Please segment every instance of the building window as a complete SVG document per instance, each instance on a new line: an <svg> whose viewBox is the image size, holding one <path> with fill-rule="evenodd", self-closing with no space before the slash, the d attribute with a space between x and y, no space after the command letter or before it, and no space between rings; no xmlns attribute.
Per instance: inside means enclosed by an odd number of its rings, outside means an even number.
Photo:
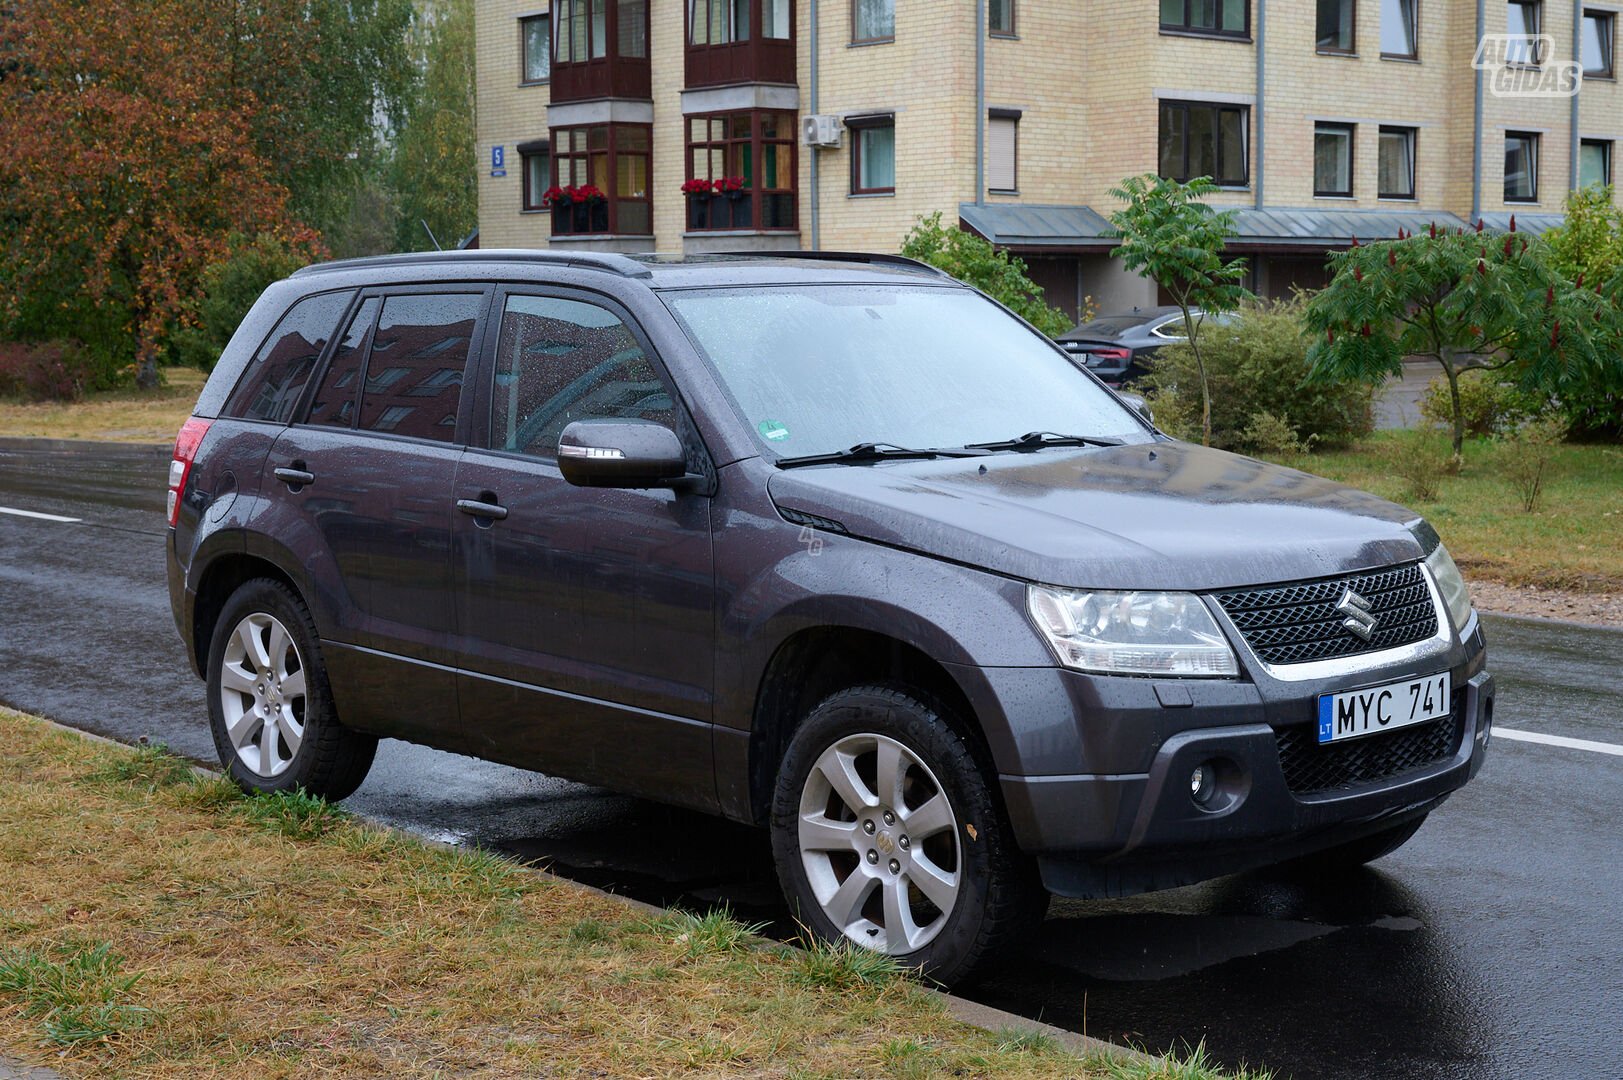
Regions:
<svg viewBox="0 0 1623 1080"><path fill-rule="evenodd" d="M1353 194L1352 174L1354 125L1335 123L1319 123L1315 125L1314 142L1314 196L1349 197Z"/></svg>
<svg viewBox="0 0 1623 1080"><path fill-rule="evenodd" d="M1507 132L1505 142L1504 196L1505 202L1537 203L1538 199L1538 166L1539 136L1535 133Z"/></svg>
<svg viewBox="0 0 1623 1080"><path fill-rule="evenodd" d="M527 211L545 210L544 194L551 184L552 173L550 155L550 143L543 141L521 144L517 147L522 163L522 208Z"/></svg>
<svg viewBox="0 0 1623 1080"><path fill-rule="evenodd" d="M1506 63L1511 65L1536 66L1543 63L1542 44L1538 37L1542 31L1542 3L1523 0L1515 0L1507 4L1507 32L1511 37L1507 44L1505 56Z"/></svg>
<svg viewBox="0 0 1623 1080"><path fill-rule="evenodd" d="M1579 160L1579 187L1609 186L1612 182L1612 153L1613 145L1611 141L1586 139L1581 142Z"/></svg>
<svg viewBox="0 0 1623 1080"><path fill-rule="evenodd" d="M555 59L560 63L576 63L606 58L608 53L610 10L612 4L616 28L616 57L639 59L647 57L648 10L646 0L554 0L557 17Z"/></svg>
<svg viewBox="0 0 1623 1080"><path fill-rule="evenodd" d="M1015 37L1015 0L988 0L988 30L992 36Z"/></svg>
<svg viewBox="0 0 1623 1080"><path fill-rule="evenodd" d="M894 115L851 118L845 124L852 132L852 167L851 194L892 194L895 189L895 132Z"/></svg>
<svg viewBox="0 0 1623 1080"><path fill-rule="evenodd" d="M579 200L566 194L552 202L554 234L604 233L645 236L651 233L650 126L637 124L604 124L582 127L553 129L551 145L554 162L554 184L561 189L596 189Z"/></svg>
<svg viewBox="0 0 1623 1080"><path fill-rule="evenodd" d="M1586 12L1583 21L1581 52L1583 69L1585 77L1613 78L1615 74L1614 63L1614 36L1616 17L1613 13Z"/></svg>
<svg viewBox="0 0 1623 1080"><path fill-rule="evenodd" d="M1248 107L1194 102L1162 101L1160 107L1159 136L1159 168L1161 176L1183 182L1202 176L1210 177L1223 186L1242 187L1248 185Z"/></svg>
<svg viewBox="0 0 1623 1080"><path fill-rule="evenodd" d="M1015 194L1018 190L1018 127L1021 114L1018 110L989 110L987 133L987 187L992 193Z"/></svg>
<svg viewBox="0 0 1623 1080"><path fill-rule="evenodd" d="M873 42L894 40L895 27L895 0L853 0L853 24L852 37L854 42Z"/></svg>
<svg viewBox="0 0 1623 1080"><path fill-rule="evenodd" d="M1418 55L1418 0L1382 0L1380 28L1382 57L1398 59L1416 59Z"/></svg>
<svg viewBox="0 0 1623 1080"><path fill-rule="evenodd" d="M1316 47L1319 53L1349 54L1355 53L1356 0L1317 0Z"/></svg>
<svg viewBox="0 0 1623 1080"><path fill-rule="evenodd" d="M522 83L529 86L549 81L551 69L551 36L549 15L539 15L520 19L522 64Z"/></svg>
<svg viewBox="0 0 1623 1080"><path fill-rule="evenodd" d="M1183 32L1210 35L1249 37L1249 0L1160 0L1160 26L1163 31Z"/></svg>
<svg viewBox="0 0 1623 1080"><path fill-rule="evenodd" d="M796 228L796 122L794 112L756 111L688 117L688 185L684 186L688 229L692 231L727 229L771 230Z"/></svg>
<svg viewBox="0 0 1623 1080"><path fill-rule="evenodd" d="M1407 127L1381 126L1379 130L1378 163L1378 197L1385 199L1414 199L1416 195L1415 162L1416 129Z"/></svg>
<svg viewBox="0 0 1623 1080"><path fill-rule="evenodd" d="M689 13L690 43L696 45L723 44L748 40L750 35L749 0L691 0Z"/></svg>

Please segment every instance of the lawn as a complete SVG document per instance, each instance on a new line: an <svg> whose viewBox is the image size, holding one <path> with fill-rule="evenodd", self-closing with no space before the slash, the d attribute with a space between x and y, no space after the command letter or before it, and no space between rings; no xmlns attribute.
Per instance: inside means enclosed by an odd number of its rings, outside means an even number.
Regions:
<svg viewBox="0 0 1623 1080"><path fill-rule="evenodd" d="M875 954L822 947L805 951L764 943L725 915L645 914L617 901L480 852L434 846L372 826L303 795L251 798L157 750L107 747L0 708L0 876L0 1052L44 1063L69 1075L270 1077L293 1076L642 1076L739 1074L768 1077L894 1076L1109 1077L1119 1080L1215 1080L1220 1074L1200 1062L1075 1056L1044 1035L969 1027Z"/></svg>
<svg viewBox="0 0 1623 1080"><path fill-rule="evenodd" d="M154 443L173 443L178 430L191 411L207 375L193 368L164 368L166 385L153 391L130 389L92 393L76 403L29 403L0 399L0 436Z"/></svg>
<svg viewBox="0 0 1623 1080"><path fill-rule="evenodd" d="M1525 512L1504 470L1505 446L1486 440L1469 440L1464 447L1463 466L1458 476L1442 476L1435 499L1418 499L1397 468L1397 456L1409 452L1411 432L1378 432L1353 448L1282 460L1296 467L1356 486L1413 507L1433 524L1468 577L1589 592L1623 592L1623 445L1565 445L1555 449L1546 478L1544 493L1533 513ZM1442 445L1448 436L1437 432L1433 437Z"/></svg>

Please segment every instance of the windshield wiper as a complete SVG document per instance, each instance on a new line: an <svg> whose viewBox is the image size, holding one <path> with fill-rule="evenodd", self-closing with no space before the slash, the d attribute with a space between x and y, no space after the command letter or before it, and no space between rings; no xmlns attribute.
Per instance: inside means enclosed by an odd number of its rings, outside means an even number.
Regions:
<svg viewBox="0 0 1623 1080"><path fill-rule="evenodd" d="M858 464L885 460L926 459L941 457L962 457L979 456L987 451L973 447L947 449L936 448L924 449L912 449L887 443L875 442L861 442L845 450L827 453L780 458L776 464L780 469L823 464Z"/></svg>
<svg viewBox="0 0 1623 1080"><path fill-rule="evenodd" d="M990 451L1007 450L1024 450L1048 447L1077 446L1123 446L1123 440L1118 437L1073 435L1044 431L1031 431L1012 439L990 442L968 444L966 448Z"/></svg>

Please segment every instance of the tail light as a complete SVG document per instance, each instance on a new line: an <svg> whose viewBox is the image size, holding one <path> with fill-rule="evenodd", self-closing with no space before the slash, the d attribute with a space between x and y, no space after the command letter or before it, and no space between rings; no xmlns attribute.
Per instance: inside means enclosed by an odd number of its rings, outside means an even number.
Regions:
<svg viewBox="0 0 1623 1080"><path fill-rule="evenodd" d="M167 515L169 527L174 527L177 522L181 495L184 490L199 447L210 425L209 420L191 416L183 425L178 434L170 466L167 502Z"/></svg>
<svg viewBox="0 0 1623 1080"><path fill-rule="evenodd" d="M1091 359L1118 361L1127 361L1131 355L1130 350L1125 348L1096 348L1089 354Z"/></svg>

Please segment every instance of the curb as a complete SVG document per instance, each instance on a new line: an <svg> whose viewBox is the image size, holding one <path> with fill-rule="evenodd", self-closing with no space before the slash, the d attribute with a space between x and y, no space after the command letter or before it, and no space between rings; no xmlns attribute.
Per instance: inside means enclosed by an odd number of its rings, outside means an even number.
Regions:
<svg viewBox="0 0 1623 1080"><path fill-rule="evenodd" d="M1155 1060L1140 1051L968 1000L920 984L919 988L927 995L942 1002L949 1016L960 1022L995 1034L1028 1033L1050 1038L1071 1052L1086 1057L1145 1062ZM609 899L625 907L646 915L663 915L671 910L561 876L529 863L515 863L525 870L572 888ZM355 813L355 818L372 826L442 850L467 850L464 846L423 836L397 826ZM0 1080L59 1080L59 1073L41 1069L30 1072L30 1065L12 1066L6 1059L0 1058ZM129 744L28 713L50 727L94 742L126 749L134 748ZM762 938L761 947L789 950L797 948L791 943ZM220 771L192 762L193 771L200 776L219 778ZM23 1072L7 1072L12 1067L20 1067Z"/></svg>

